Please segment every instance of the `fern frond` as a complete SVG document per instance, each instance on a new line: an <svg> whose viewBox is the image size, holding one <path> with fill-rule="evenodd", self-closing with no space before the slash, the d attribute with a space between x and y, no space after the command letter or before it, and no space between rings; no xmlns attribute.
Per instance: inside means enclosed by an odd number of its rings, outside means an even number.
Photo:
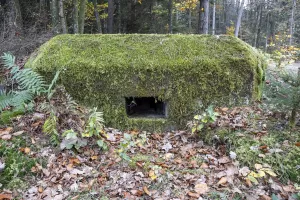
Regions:
<svg viewBox="0 0 300 200"><path fill-rule="evenodd" d="M14 98L13 94L4 92L5 91L0 91L0 112L4 109L8 107L9 106L11 106L12 102L13 97Z"/></svg>
<svg viewBox="0 0 300 200"><path fill-rule="evenodd" d="M23 106L24 106L24 104L32 101L34 97L34 94L29 90L24 90L22 91L18 91L14 93L13 98L11 101L11 105L14 107L19 108Z"/></svg>
<svg viewBox="0 0 300 200"><path fill-rule="evenodd" d="M32 91L32 93L39 95L43 92L45 91L45 82L42 76L35 72L31 69L25 69L21 70L12 77L17 81L21 90L28 90Z"/></svg>
<svg viewBox="0 0 300 200"><path fill-rule="evenodd" d="M4 53L2 57L1 55L1 59L3 60L3 64L6 68L10 69L15 66L15 56L12 55L8 53Z"/></svg>
<svg viewBox="0 0 300 200"><path fill-rule="evenodd" d="M54 77L51 82L51 83L48 88L47 90L48 98L48 99L52 99L51 98L54 92L50 92L52 91L52 89L56 83L58 79L60 72L61 71L57 71Z"/></svg>
<svg viewBox="0 0 300 200"><path fill-rule="evenodd" d="M45 122L43 126L43 132L50 135L58 135L57 130L57 118L54 114L50 114L50 115Z"/></svg>

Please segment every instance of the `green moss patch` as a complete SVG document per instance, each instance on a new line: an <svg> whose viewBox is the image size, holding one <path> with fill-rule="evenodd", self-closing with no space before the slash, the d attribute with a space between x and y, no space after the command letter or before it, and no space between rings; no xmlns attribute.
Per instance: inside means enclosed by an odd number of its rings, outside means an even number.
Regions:
<svg viewBox="0 0 300 200"><path fill-rule="evenodd" d="M30 146L25 140L20 137L15 137L10 141L0 140L0 157L1 161L5 163L5 168L0 174L0 182L2 185L0 189L4 188L9 189L22 188L26 187L28 181L25 177L32 174L31 169L36 163L35 159L28 156L19 150L23 148Z"/></svg>
<svg viewBox="0 0 300 200"><path fill-rule="evenodd" d="M194 113L198 112L202 105L206 106L210 104L222 105L227 104L240 104L260 98L265 63L259 53L250 46L235 37L225 36L193 35L59 35L44 44L27 62L26 67L32 67L50 80L53 76L56 70L64 69L60 78L62 83L73 97L86 105L93 106L103 109L107 124L121 129L146 127L151 130L162 129L170 129L185 126L186 122ZM151 119L133 119L128 117L126 113L125 97L154 97L168 104L168 115L163 120ZM144 125L140 126L142 120Z"/></svg>

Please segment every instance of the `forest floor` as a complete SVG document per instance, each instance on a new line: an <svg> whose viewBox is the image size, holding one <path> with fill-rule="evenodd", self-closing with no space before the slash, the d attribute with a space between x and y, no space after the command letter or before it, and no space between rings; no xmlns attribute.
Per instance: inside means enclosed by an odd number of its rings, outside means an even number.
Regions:
<svg viewBox="0 0 300 200"><path fill-rule="evenodd" d="M281 112L271 112L262 102L251 106L228 108L215 108L220 116L208 132L196 136L191 134L190 130L175 131L162 133L158 132L151 133L144 131L132 130L123 132L113 128L104 128L107 135L106 141L109 147L107 151L100 150L93 138L89 139L88 145L80 149L62 150L57 147L52 146L48 136L42 133L42 127L47 117L45 113L33 113L14 119L12 124L0 129L0 200L9 199L43 199L47 200L78 199L174 199L244 199L253 200L300 199L300 126L289 130L286 114ZM126 142L131 143L127 149L122 148ZM120 152L126 153L127 158L121 157Z"/></svg>

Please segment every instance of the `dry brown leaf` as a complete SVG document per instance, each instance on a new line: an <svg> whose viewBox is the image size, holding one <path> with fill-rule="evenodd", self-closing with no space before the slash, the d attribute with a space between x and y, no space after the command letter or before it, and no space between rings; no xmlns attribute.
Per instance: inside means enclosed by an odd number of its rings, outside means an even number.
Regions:
<svg viewBox="0 0 300 200"><path fill-rule="evenodd" d="M200 184L196 184L194 190L199 194L206 194L209 190L209 189L206 183L198 183Z"/></svg>
<svg viewBox="0 0 300 200"><path fill-rule="evenodd" d="M25 154L29 154L31 150L29 149L31 148L25 147L24 152Z"/></svg>
<svg viewBox="0 0 300 200"><path fill-rule="evenodd" d="M13 137L12 136L8 134L6 135L2 135L1 139L5 140L9 140Z"/></svg>
<svg viewBox="0 0 300 200"><path fill-rule="evenodd" d="M188 194L188 196L196 198L199 198L200 196L200 194L189 191L187 194Z"/></svg>
<svg viewBox="0 0 300 200"><path fill-rule="evenodd" d="M42 193L44 191L42 186L39 186L38 191L40 193Z"/></svg>
<svg viewBox="0 0 300 200"><path fill-rule="evenodd" d="M253 186L251 182L247 177L245 180L246 181L246 185L249 187L252 187Z"/></svg>
<svg viewBox="0 0 300 200"><path fill-rule="evenodd" d="M300 142L296 142L295 145L299 147L300 147Z"/></svg>
<svg viewBox="0 0 300 200"><path fill-rule="evenodd" d="M19 131L12 134L14 136L18 136L24 133L23 129L22 131Z"/></svg>
<svg viewBox="0 0 300 200"><path fill-rule="evenodd" d="M97 160L98 158L98 156L94 155L96 156L92 156L91 159L92 160Z"/></svg>
<svg viewBox="0 0 300 200"><path fill-rule="evenodd" d="M4 193L0 194L0 200L8 200L12 199L12 194L2 194Z"/></svg>
<svg viewBox="0 0 300 200"><path fill-rule="evenodd" d="M149 196L151 196L151 194L147 187L145 186L144 185L143 189L145 193Z"/></svg>
<svg viewBox="0 0 300 200"><path fill-rule="evenodd" d="M272 198L266 195L262 195L259 197L263 200L272 200Z"/></svg>
<svg viewBox="0 0 300 200"><path fill-rule="evenodd" d="M209 168L207 167L209 166L205 163L202 163L200 167L200 168L205 169Z"/></svg>
<svg viewBox="0 0 300 200"><path fill-rule="evenodd" d="M69 163L73 165L78 164L80 164L81 163L78 158L69 158Z"/></svg>
<svg viewBox="0 0 300 200"><path fill-rule="evenodd" d="M217 185L222 185L226 183L227 183L227 178L226 177L222 177L218 182Z"/></svg>

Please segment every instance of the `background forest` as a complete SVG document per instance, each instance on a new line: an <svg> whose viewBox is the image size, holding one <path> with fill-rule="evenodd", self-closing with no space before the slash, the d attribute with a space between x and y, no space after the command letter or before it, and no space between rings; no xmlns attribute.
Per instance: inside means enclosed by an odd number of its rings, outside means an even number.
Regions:
<svg viewBox="0 0 300 200"><path fill-rule="evenodd" d="M300 42L300 16L299 9L300 5L294 0L183 0L61 0L0 0L0 52L12 51L12 53L26 55L33 51L37 46L56 34L63 33L84 33L88 34L103 33L155 33L159 34L166 33L180 33L185 34L189 33L196 34L200 33L209 34L234 34L246 42L258 48L271 51L275 48L274 46L294 45Z"/></svg>

